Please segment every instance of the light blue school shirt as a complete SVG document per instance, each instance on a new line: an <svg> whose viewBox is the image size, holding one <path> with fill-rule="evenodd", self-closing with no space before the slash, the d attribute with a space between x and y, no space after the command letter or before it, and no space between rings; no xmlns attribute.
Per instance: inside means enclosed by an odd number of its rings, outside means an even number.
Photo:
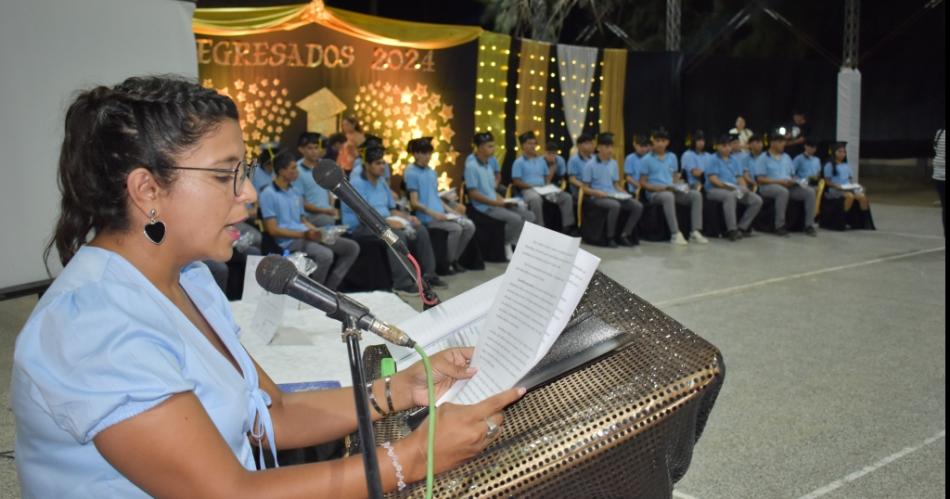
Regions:
<svg viewBox="0 0 950 499"><path fill-rule="evenodd" d="M384 178L377 178L375 185L368 180L364 175L351 177L350 181L354 189L364 200L384 218L389 217L391 210L395 209L396 205L391 192L388 181ZM355 231L361 223L355 212L346 204L346 203L342 203L342 220L344 224L348 226L350 232Z"/></svg>
<svg viewBox="0 0 950 499"><path fill-rule="evenodd" d="M292 185L303 197L306 202L319 208L331 208L329 198L329 192L318 184L313 177L313 170L305 165L302 159L297 161L300 176Z"/></svg>
<svg viewBox="0 0 950 499"><path fill-rule="evenodd" d="M630 176L637 182L639 182L642 171L641 164L644 157L635 152L626 156L624 163L624 172L626 176Z"/></svg>
<svg viewBox="0 0 950 499"><path fill-rule="evenodd" d="M738 186L739 182L738 180L742 175L743 171L737 160L731 156L725 159L717 154L711 160L706 170L706 178L705 185L706 189L711 189L717 187L711 182L710 177L717 176L720 182L732 184Z"/></svg>
<svg viewBox="0 0 950 499"><path fill-rule="evenodd" d="M470 155L466 161L464 172L464 177L467 190L475 189L481 194L490 200L495 200L497 196L495 189L495 172L491 165L495 157L490 157L487 163L480 163L475 155ZM483 213L489 210L490 206L472 199L471 201L476 210Z"/></svg>
<svg viewBox="0 0 950 499"><path fill-rule="evenodd" d="M579 154L581 153L576 153L569 158L567 165L567 171L569 176L579 177L581 173L582 167L594 157L593 155L589 157L584 157Z"/></svg>
<svg viewBox="0 0 950 499"><path fill-rule="evenodd" d="M772 180L786 180L790 179L794 173L794 167L791 159L788 155L784 153L777 159L767 152L764 152L756 161L756 176L763 176Z"/></svg>
<svg viewBox="0 0 950 499"><path fill-rule="evenodd" d="M257 192L259 196L264 189L273 182L273 175L262 167L255 168L255 171L252 180L252 184Z"/></svg>
<svg viewBox="0 0 950 499"><path fill-rule="evenodd" d="M546 179L549 169L546 160L541 156L537 156L530 158L524 155L520 155L514 162L512 168L512 179L519 179L532 186L541 186L547 184Z"/></svg>
<svg viewBox="0 0 950 499"><path fill-rule="evenodd" d="M680 162L685 173L688 182L692 187L698 180L693 176L692 169L698 169L705 172L708 165L712 158L712 155L707 152L697 152L691 148L683 153Z"/></svg>
<svg viewBox="0 0 950 499"><path fill-rule="evenodd" d="M192 263L181 270L179 282L240 367L241 373L226 359L171 301L158 291L132 264L114 252L86 245L80 249L38 303L16 340L12 375L11 400L16 422L16 464L23 498L149 497L105 460L92 441L103 430L149 410L178 393L193 392L239 463L249 470L256 469L249 433L275 440L269 411L270 397L260 388L256 367L239 341L240 330L234 321L228 301L203 263ZM181 453L188 453L190 442L180 442ZM257 418L260 426L251 428Z"/></svg>
<svg viewBox="0 0 950 499"><path fill-rule="evenodd" d="M815 156L807 156L803 153L794 158L793 163L794 177L801 179L806 179L818 176L821 169L820 160Z"/></svg>
<svg viewBox="0 0 950 499"><path fill-rule="evenodd" d="M266 220L273 217L280 228L296 231L308 231L308 227L301 222L304 213L302 196L293 186L289 186L287 190L280 189L274 182L262 191L259 198L259 202L262 218ZM286 250L296 239L290 238L274 238L278 245Z"/></svg>
<svg viewBox="0 0 950 499"><path fill-rule="evenodd" d="M616 161L613 159L603 162L596 156L583 166L581 171L580 180L594 189L605 192L610 193L618 192L615 184L619 179L619 169Z"/></svg>
<svg viewBox="0 0 950 499"><path fill-rule="evenodd" d="M567 173L566 161L564 159L561 155L555 155L555 176L560 177L564 177ZM547 164L545 159L545 163L547 167Z"/></svg>
<svg viewBox="0 0 950 499"><path fill-rule="evenodd" d="M362 176L363 168L363 161L361 157L357 157L354 161L353 166L350 173L350 177L358 177ZM390 163L385 163L384 178L390 179L392 174L391 167Z"/></svg>
<svg viewBox="0 0 950 499"><path fill-rule="evenodd" d="M824 177L829 181L838 185L844 185L852 182L853 173L848 163L842 163L837 165L837 170L831 162L827 162L824 168ZM835 189L828 188L833 191Z"/></svg>
<svg viewBox="0 0 950 499"><path fill-rule="evenodd" d="M501 169L496 157L493 155L488 158L487 164L490 168L494 174L500 174ZM470 153L466 158L465 162L465 166L468 166L470 164L479 164L475 153Z"/></svg>
<svg viewBox="0 0 950 499"><path fill-rule="evenodd" d="M643 158L641 162L641 176L646 175L648 178L648 183L656 185L673 185L673 174L678 170L678 162L674 153L666 152L662 160L654 153L650 153Z"/></svg>
<svg viewBox="0 0 950 499"><path fill-rule="evenodd" d="M424 167L413 163L405 171L404 178L408 191L417 193L419 202L429 210L444 214L445 210L438 191L438 178L434 170L428 166ZM416 216L423 224L427 224L434 219L426 213L419 211Z"/></svg>

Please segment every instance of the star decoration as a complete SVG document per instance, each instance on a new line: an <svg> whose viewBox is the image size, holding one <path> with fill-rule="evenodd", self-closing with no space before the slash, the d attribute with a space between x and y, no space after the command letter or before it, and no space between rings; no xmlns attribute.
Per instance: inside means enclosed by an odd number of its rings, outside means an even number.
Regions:
<svg viewBox="0 0 950 499"><path fill-rule="evenodd" d="M451 127L447 126L443 126L440 130L442 140L446 142L451 143L452 138L455 134Z"/></svg>
<svg viewBox="0 0 950 499"><path fill-rule="evenodd" d="M444 105L439 115L446 121L450 120L454 117L453 106L449 105Z"/></svg>
<svg viewBox="0 0 950 499"><path fill-rule="evenodd" d="M417 98L421 100L428 94L428 90L427 85L422 85L421 83L417 83L414 93Z"/></svg>

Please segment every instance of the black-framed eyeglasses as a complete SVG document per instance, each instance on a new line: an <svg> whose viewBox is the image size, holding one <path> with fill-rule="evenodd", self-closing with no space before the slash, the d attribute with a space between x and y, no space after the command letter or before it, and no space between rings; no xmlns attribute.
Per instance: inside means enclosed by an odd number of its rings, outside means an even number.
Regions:
<svg viewBox="0 0 950 499"><path fill-rule="evenodd" d="M244 160L240 160L233 169L211 168L187 167L169 167L169 169L177 170L200 171L204 171L225 174L230 174L233 178L233 192L236 197L240 195L244 182L253 178L255 172L259 165L257 161L249 165Z"/></svg>

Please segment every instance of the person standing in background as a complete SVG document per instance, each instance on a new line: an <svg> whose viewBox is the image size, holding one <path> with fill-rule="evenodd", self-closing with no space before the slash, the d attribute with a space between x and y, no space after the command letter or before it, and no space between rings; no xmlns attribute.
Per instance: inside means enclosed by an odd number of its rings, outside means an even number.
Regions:
<svg viewBox="0 0 950 499"><path fill-rule="evenodd" d="M786 153L793 158L803 153L805 144L811 135L811 130L804 112L797 110L793 112L792 122L789 128L789 137L786 149Z"/></svg>
<svg viewBox="0 0 950 499"><path fill-rule="evenodd" d="M730 130L728 134L736 136L738 143L738 149L734 148L734 152L741 150L742 151L748 151L749 147L749 142L754 134L752 130L748 128L744 117L740 115L736 118L735 127Z"/></svg>
<svg viewBox="0 0 950 499"><path fill-rule="evenodd" d="M945 227L946 213L945 190L945 161L946 157L945 152L945 129L941 129L937 131L934 142L935 155L933 161L933 167L934 171L933 176L940 202L942 214L942 218L944 230L944 237L946 234Z"/></svg>
<svg viewBox="0 0 950 499"><path fill-rule="evenodd" d="M339 153L337 160L338 163L344 171L349 171L353 168L353 163L359 155L358 149L363 144L365 137L361 129L359 122L355 116L350 115L343 118L341 122L341 132L345 135L346 139Z"/></svg>

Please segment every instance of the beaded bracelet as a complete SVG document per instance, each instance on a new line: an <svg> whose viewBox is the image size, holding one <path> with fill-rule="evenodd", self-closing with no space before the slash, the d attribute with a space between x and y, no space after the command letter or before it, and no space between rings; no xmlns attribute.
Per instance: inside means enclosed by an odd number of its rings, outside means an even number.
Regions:
<svg viewBox="0 0 950 499"><path fill-rule="evenodd" d="M379 414L384 417L388 415L386 412L384 412L377 402L373 393L372 388L374 382L370 382L366 383L366 388L367 396L373 407L375 411Z"/></svg>
<svg viewBox="0 0 950 499"><path fill-rule="evenodd" d="M407 486L403 472L403 469L393 448L389 441L387 441L382 443L382 447L386 450L388 455L392 462L397 480L398 491L403 491Z"/></svg>

